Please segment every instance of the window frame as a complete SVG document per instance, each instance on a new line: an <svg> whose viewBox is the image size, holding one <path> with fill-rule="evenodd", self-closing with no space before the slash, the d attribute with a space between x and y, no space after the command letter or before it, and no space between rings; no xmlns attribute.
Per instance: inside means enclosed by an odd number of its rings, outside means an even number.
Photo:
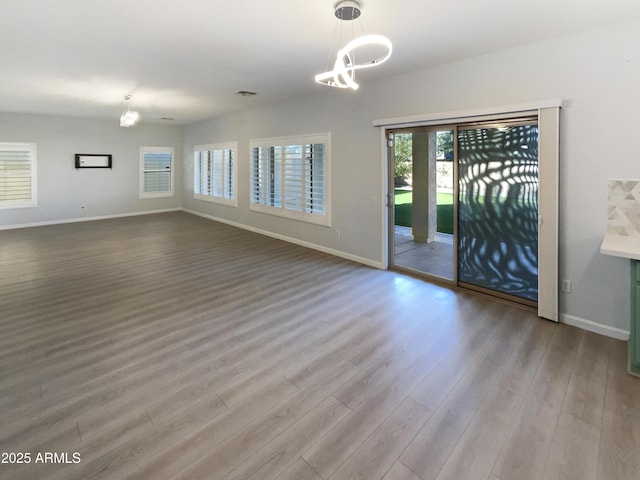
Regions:
<svg viewBox="0 0 640 480"><path fill-rule="evenodd" d="M199 200L235 207L237 207L237 167L238 163L237 148L237 141L231 141L229 142L222 142L195 146L194 149L193 194L193 198ZM210 156L214 151L231 151L233 156L231 160L231 167L230 171L231 177L231 198L227 198L223 196L215 195L214 184L219 180L223 185L227 178L229 171L223 168L222 178L214 178L215 171L211 173L211 190L210 194L197 193L196 182L198 178L197 172L198 162L203 160L197 158L198 153L209 152ZM223 157L223 167L225 163L225 159ZM213 160L210 167L213 169ZM202 167L200 164L200 169L202 172Z"/></svg>
<svg viewBox="0 0 640 480"><path fill-rule="evenodd" d="M249 180L250 184L249 193L249 210L313 224L331 227L331 134L327 132L315 134L257 139L250 139L250 157ZM270 192L256 192L256 179L255 172L256 166L254 152L255 148L281 148L283 152L287 147L302 146L304 151L306 145L324 144L324 181L322 186L324 191L324 214L286 209L286 200L292 198L283 187L280 192L279 206L272 205L256 202L257 195L264 197ZM282 155L281 164L281 182L285 175L286 163L284 154ZM305 191L303 182L300 196L301 202L304 198ZM270 181L274 181L273 176Z"/></svg>
<svg viewBox="0 0 640 480"><path fill-rule="evenodd" d="M0 200L0 209L29 208L37 207L37 147L36 143L24 142L0 142L0 151L13 151L20 150L29 151L30 155L30 171L29 175L31 180L30 185L30 199L12 200ZM12 176L11 175L0 173L0 176L5 177Z"/></svg>
<svg viewBox="0 0 640 480"><path fill-rule="evenodd" d="M147 199L167 197L175 197L175 149L172 147L154 147L142 146L140 149L139 182L139 199ZM146 171L144 169L144 159L145 153L155 153L153 152L170 153L171 158L170 163L170 190L161 192L145 192L144 189L145 184L144 180ZM151 170L148 172L159 171L157 170Z"/></svg>

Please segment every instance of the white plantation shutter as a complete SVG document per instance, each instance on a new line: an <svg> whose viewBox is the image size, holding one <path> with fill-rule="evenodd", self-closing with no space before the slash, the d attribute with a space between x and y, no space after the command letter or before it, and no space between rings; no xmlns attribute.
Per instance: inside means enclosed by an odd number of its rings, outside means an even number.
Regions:
<svg viewBox="0 0 640 480"><path fill-rule="evenodd" d="M36 150L35 144L4 143L0 143L0 208L11 208L31 206L36 206L35 189L35 172Z"/></svg>
<svg viewBox="0 0 640 480"><path fill-rule="evenodd" d="M211 175L211 156L209 151L205 150L203 151L196 151L194 155L194 194L199 195L211 195L211 186L212 182Z"/></svg>
<svg viewBox="0 0 640 480"><path fill-rule="evenodd" d="M303 193L304 175L304 168L303 145L288 145L284 147L285 151L284 173L285 179L285 194L284 203L286 209L301 212L303 207L304 199Z"/></svg>
<svg viewBox="0 0 640 480"><path fill-rule="evenodd" d="M268 154L268 147L256 147L251 149L252 153L251 164L251 203L263 205L268 204L265 202L267 179L267 171L265 165L265 158Z"/></svg>
<svg viewBox="0 0 640 480"><path fill-rule="evenodd" d="M145 189L145 193L167 192L171 190L171 154L164 152L155 152L157 153L146 152L144 157Z"/></svg>
<svg viewBox="0 0 640 480"><path fill-rule="evenodd" d="M196 146L194 154L194 198L229 205L236 206L235 186L236 182L236 161L237 143L232 141L227 143Z"/></svg>
<svg viewBox="0 0 640 480"><path fill-rule="evenodd" d="M325 152L326 148L324 144L311 144L307 146L306 156L309 160L306 164L304 184L305 192L305 210L310 213L325 214L326 190L326 167Z"/></svg>
<svg viewBox="0 0 640 480"><path fill-rule="evenodd" d="M282 206L282 180L283 176L282 165L282 146L264 146L252 148L252 172L251 176L252 194L252 203L279 208Z"/></svg>
<svg viewBox="0 0 640 480"><path fill-rule="evenodd" d="M167 147L141 147L141 190L140 194L141 198L149 198L167 196L173 196L173 177L174 179L173 165L174 149Z"/></svg>
<svg viewBox="0 0 640 480"><path fill-rule="evenodd" d="M223 157L223 150L215 150L211 153L213 153L212 171L213 187L213 196L216 197L223 198L224 186L224 176L223 172L224 168Z"/></svg>
<svg viewBox="0 0 640 480"><path fill-rule="evenodd" d="M330 225L328 210L328 186L329 150L330 134L312 136L257 140L251 141L251 201L250 208L253 210L324 225Z"/></svg>

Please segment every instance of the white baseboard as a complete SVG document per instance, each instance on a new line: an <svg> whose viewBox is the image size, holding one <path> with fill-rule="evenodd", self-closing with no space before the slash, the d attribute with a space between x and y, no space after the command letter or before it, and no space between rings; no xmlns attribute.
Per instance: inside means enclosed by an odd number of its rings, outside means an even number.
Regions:
<svg viewBox="0 0 640 480"><path fill-rule="evenodd" d="M242 224L192 210L183 208L182 211L211 220L223 223L246 230L295 244L319 251L375 268L380 269L384 269L383 264L369 259L319 245L294 238Z"/></svg>
<svg viewBox="0 0 640 480"><path fill-rule="evenodd" d="M129 213L107 215L101 216L85 217L39 222L21 224L7 225L0 225L0 230L5 230L53 225L91 221L102 220L125 217L144 215L163 213L181 211L181 208L173 208L169 209L165 209L149 211L144 211Z"/></svg>
<svg viewBox="0 0 640 480"><path fill-rule="evenodd" d="M630 331L620 329L581 318L566 314L560 314L559 322L606 336L621 340L627 341L629 339Z"/></svg>

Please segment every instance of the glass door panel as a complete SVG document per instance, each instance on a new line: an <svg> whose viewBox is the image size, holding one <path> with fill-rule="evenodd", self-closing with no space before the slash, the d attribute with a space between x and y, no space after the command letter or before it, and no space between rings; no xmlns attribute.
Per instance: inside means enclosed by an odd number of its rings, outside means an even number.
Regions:
<svg viewBox="0 0 640 480"><path fill-rule="evenodd" d="M490 290L536 303L538 295L538 124L529 123L465 127L458 130L459 193L458 204L458 282Z"/></svg>
<svg viewBox="0 0 640 480"><path fill-rule="evenodd" d="M450 281L455 281L454 224L454 130L441 128L403 129L393 132L393 138L391 154L394 181L390 188L393 193L392 229L391 242L393 246L392 265Z"/></svg>

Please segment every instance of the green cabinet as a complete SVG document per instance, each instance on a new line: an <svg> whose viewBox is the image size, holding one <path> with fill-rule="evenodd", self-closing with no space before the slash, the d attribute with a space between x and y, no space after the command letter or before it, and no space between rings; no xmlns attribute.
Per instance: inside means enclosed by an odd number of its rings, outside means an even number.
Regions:
<svg viewBox="0 0 640 480"><path fill-rule="evenodd" d="M631 260L631 316L629 346L629 372L640 376L640 260Z"/></svg>

